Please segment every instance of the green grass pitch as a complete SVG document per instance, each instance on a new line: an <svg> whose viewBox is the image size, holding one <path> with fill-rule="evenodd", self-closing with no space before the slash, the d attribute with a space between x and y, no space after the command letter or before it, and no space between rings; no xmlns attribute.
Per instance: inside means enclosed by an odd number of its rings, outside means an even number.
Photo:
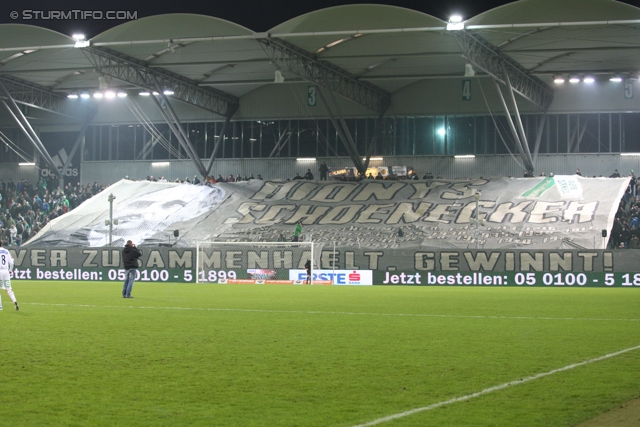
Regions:
<svg viewBox="0 0 640 427"><path fill-rule="evenodd" d="M351 427L440 402L640 345L640 291L629 289L484 288L154 284L135 283L133 300L122 299L120 283L13 281L13 287L22 309L17 313L3 290L4 311L0 312L0 424L4 426L336 426ZM384 426L572 426L640 395L640 349L472 398L378 424Z"/></svg>

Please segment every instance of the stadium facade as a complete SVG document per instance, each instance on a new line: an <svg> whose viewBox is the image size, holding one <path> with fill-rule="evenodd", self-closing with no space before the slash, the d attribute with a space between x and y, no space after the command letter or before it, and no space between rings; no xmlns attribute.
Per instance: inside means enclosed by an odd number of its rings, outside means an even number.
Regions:
<svg viewBox="0 0 640 427"><path fill-rule="evenodd" d="M65 175L67 180L112 183L126 176L137 179L151 175L182 179L207 172L215 176L260 174L266 179L287 179L310 168L315 174L322 160L330 167L400 165L412 167L421 176L428 171L450 179L485 176L522 176L527 168L539 173L571 174L579 167L586 176L609 176L616 168L624 174L639 167L640 158L620 155L639 152L639 60L636 45L640 8L609 0L574 1L522 0L455 22L447 22L416 11L384 5L347 5L315 11L292 19L262 34L214 17L186 14L159 15L128 22L85 41L37 27L11 24L0 25L2 37L0 79L7 104L0 116L5 147L0 178L36 178L62 166L73 151ZM30 125L40 141L31 142ZM95 98L95 94L114 95L113 99ZM35 162L36 166L17 166L17 162ZM315 162L303 163L298 158L316 158ZM455 159L458 154L476 158Z"/></svg>

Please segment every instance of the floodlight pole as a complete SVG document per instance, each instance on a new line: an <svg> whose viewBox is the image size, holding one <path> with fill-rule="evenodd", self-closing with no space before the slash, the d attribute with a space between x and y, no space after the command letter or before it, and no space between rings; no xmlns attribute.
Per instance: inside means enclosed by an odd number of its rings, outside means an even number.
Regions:
<svg viewBox="0 0 640 427"><path fill-rule="evenodd" d="M114 201L116 197L111 193L108 198L109 204L109 246L112 246L112 238L113 218L113 201Z"/></svg>

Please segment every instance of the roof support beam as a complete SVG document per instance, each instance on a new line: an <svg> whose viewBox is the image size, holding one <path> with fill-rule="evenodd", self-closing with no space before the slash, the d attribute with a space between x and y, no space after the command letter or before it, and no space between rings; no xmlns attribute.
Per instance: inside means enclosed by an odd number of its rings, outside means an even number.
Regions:
<svg viewBox="0 0 640 427"><path fill-rule="evenodd" d="M527 171L533 171L534 169L533 163L529 156L528 158L522 144L522 143L512 119L508 106L505 100L499 85L497 79L493 79L494 84L499 97L503 106L505 112L505 116L510 128L516 147L522 158L524 162L524 165Z"/></svg>
<svg viewBox="0 0 640 427"><path fill-rule="evenodd" d="M364 174L366 170L362 161L358 155L357 150L354 144L347 126L346 123L341 116L339 121L333 113L331 108L321 90L317 90L318 97L325 106L329 115L330 119L351 159L354 165L358 170L359 173ZM334 92L328 91L331 95ZM335 96L332 100L335 102Z"/></svg>
<svg viewBox="0 0 640 427"><path fill-rule="evenodd" d="M71 164L71 161L80 145L84 144L86 131L89 125L99 110L96 108L92 108L87 115L84 121L79 134L73 147L62 167L61 175L66 177L66 173L69 168Z"/></svg>
<svg viewBox="0 0 640 427"><path fill-rule="evenodd" d="M498 81L507 85L507 80L511 80L511 85L513 90L531 102L543 111L547 111L553 99L553 89L536 77L532 75L529 71L507 56L489 42L480 36L467 30L450 31L463 53L464 57L477 68L481 69Z"/></svg>
<svg viewBox="0 0 640 427"><path fill-rule="evenodd" d="M327 62L317 60L314 55L286 41L262 34L256 36L256 40L263 45L268 56L278 69L286 70L300 77L305 80L338 94L379 114L387 109L391 101L391 95L382 89L370 83L359 81L348 72Z"/></svg>
<svg viewBox="0 0 640 427"><path fill-rule="evenodd" d="M171 88L174 93L172 97L184 102L225 117L240 104L237 97L209 87L200 87L198 82L161 68L151 68L148 63L108 49L103 47L87 47L82 50L98 72L121 81L126 82L147 90L156 91L158 86L163 89Z"/></svg>
<svg viewBox="0 0 640 427"><path fill-rule="evenodd" d="M226 131L230 122L231 118L235 112L237 108L237 106L231 109L228 114L215 144L210 158L206 169L207 173L205 177L210 175L211 170L220 148L224 142Z"/></svg>
<svg viewBox="0 0 640 427"><path fill-rule="evenodd" d="M4 99L0 99L2 103L13 117L16 122L27 137L32 143L36 149L44 159L50 169L52 174L56 175L59 179L60 188L64 188L63 176L53 161L43 144L25 116L20 109L4 84L0 80L0 89L4 94L7 101Z"/></svg>
<svg viewBox="0 0 640 427"><path fill-rule="evenodd" d="M524 150L525 164L529 164L531 167L530 171L533 172L533 167L534 167L527 138L526 133L523 126L521 117L519 113L517 102L508 72L504 63L503 62L504 75L506 83L507 88L514 108L514 114L520 135L520 139Z"/></svg>
<svg viewBox="0 0 640 427"><path fill-rule="evenodd" d="M534 145L533 162L534 167L537 166L537 160L543 132L544 132L547 115L546 111L539 120L538 125L536 136L536 140Z"/></svg>
<svg viewBox="0 0 640 427"><path fill-rule="evenodd" d="M376 120L373 132L373 134L365 155L364 165L365 173L369 166L370 161L372 154L377 142L377 138L384 122L384 118L381 114Z"/></svg>
<svg viewBox="0 0 640 427"><path fill-rule="evenodd" d="M46 87L12 76L6 75L0 75L0 82L10 95L14 102L26 105L49 112L72 118L77 120L78 118L71 114L66 97L58 93L53 92Z"/></svg>
<svg viewBox="0 0 640 427"><path fill-rule="evenodd" d="M167 98L164 94L160 94L159 96L150 96L155 102L161 114L181 145L196 167L198 171L203 178L206 178L207 172L204 166L199 158L195 153L187 137L185 137L185 133ZM161 101L156 98L160 97Z"/></svg>

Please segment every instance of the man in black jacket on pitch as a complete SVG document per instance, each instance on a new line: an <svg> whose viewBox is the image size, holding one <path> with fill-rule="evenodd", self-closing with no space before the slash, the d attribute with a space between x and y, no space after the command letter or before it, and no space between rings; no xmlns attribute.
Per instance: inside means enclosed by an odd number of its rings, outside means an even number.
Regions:
<svg viewBox="0 0 640 427"><path fill-rule="evenodd" d="M132 298L131 293L134 281L135 281L138 265L138 260L142 255L142 251L138 249L132 241L128 239L127 243L122 251L122 260L126 271L122 294L123 298Z"/></svg>

